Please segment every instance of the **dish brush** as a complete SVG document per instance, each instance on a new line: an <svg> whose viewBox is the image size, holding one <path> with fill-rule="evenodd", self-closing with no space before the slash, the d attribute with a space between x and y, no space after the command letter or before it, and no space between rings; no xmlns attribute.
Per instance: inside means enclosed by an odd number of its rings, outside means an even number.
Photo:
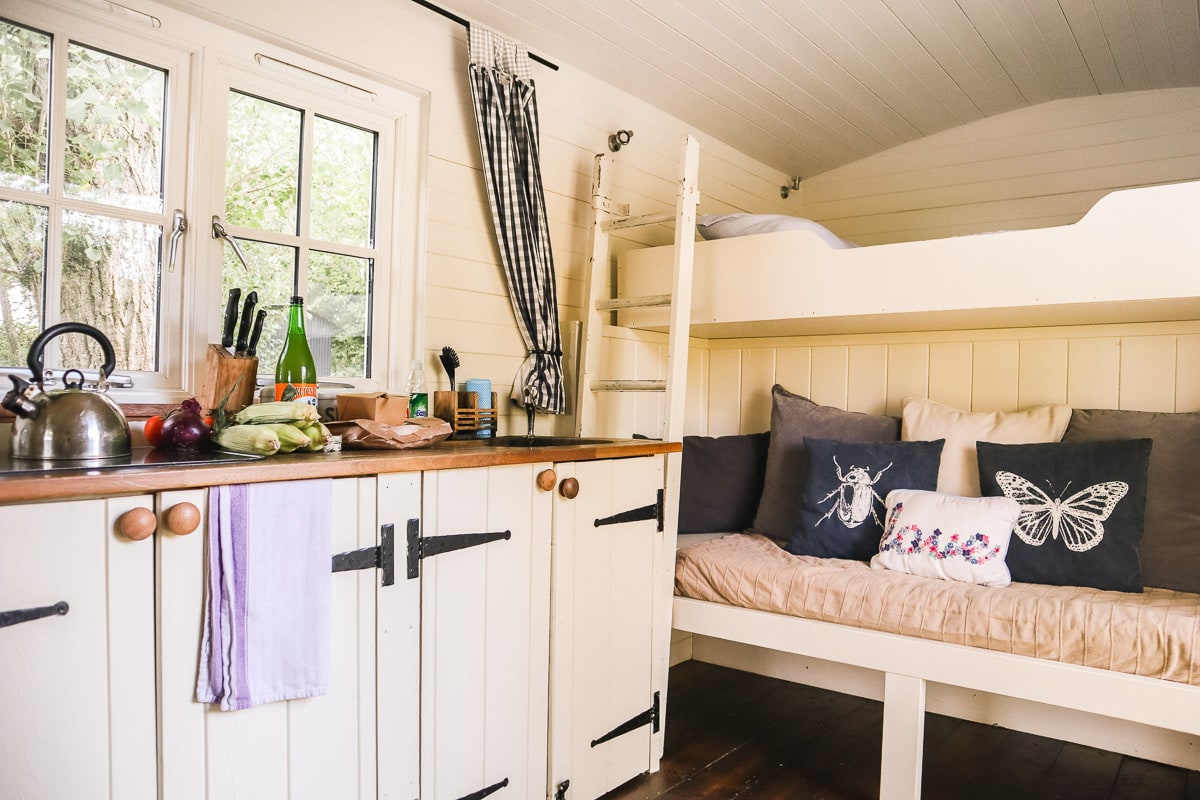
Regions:
<svg viewBox="0 0 1200 800"><path fill-rule="evenodd" d="M454 349L448 346L444 346L440 356L440 360L449 378L450 388L451 392L456 390L455 377L455 370L460 364L460 358Z"/></svg>

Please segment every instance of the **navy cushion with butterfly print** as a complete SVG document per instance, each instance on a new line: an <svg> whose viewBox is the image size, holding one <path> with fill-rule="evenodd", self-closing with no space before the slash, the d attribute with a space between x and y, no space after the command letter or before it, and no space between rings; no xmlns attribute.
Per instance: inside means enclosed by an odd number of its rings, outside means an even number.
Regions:
<svg viewBox="0 0 1200 800"><path fill-rule="evenodd" d="M984 496L1007 496L1017 501L1021 508L1006 561L1013 581L1087 587L1136 593L1143 590L1138 548L1143 531L1150 439L1015 445L978 442L978 460Z"/></svg>
<svg viewBox="0 0 1200 800"><path fill-rule="evenodd" d="M936 488L943 440L902 442L855 442L804 437L804 448L807 454L807 469L802 490L799 519L785 549L794 554L867 561L878 552L886 515L884 499L892 489L911 489L932 490Z"/></svg>

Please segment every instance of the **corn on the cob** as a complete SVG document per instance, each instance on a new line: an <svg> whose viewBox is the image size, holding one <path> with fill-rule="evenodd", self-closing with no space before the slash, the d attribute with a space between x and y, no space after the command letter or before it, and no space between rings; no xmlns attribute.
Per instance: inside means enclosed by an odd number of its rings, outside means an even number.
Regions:
<svg viewBox="0 0 1200 800"><path fill-rule="evenodd" d="M299 425L297 426L304 434L310 438L310 444L307 449L314 452L323 450L330 437L330 432L322 423L318 422L311 425L303 426Z"/></svg>
<svg viewBox="0 0 1200 800"><path fill-rule="evenodd" d="M319 420L319 414L316 408L308 403L281 401L276 401L249 405L237 412L233 419L234 424L294 423L301 422L305 424L310 424Z"/></svg>
<svg viewBox="0 0 1200 800"><path fill-rule="evenodd" d="M277 433L271 427L259 425L234 425L223 428L214 434L214 441L223 449L233 452L255 455L271 455L279 451L281 447L281 442Z"/></svg>
<svg viewBox="0 0 1200 800"><path fill-rule="evenodd" d="M287 453L303 448L308 448L311 443L310 438L299 428L291 424L283 423L268 423L260 426L274 431L278 437L281 445L280 452Z"/></svg>

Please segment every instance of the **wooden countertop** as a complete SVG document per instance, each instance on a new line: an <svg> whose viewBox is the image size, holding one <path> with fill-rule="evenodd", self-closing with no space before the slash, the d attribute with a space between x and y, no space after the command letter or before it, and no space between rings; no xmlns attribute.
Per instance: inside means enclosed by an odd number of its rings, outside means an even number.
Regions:
<svg viewBox="0 0 1200 800"><path fill-rule="evenodd" d="M133 467L85 472L30 473L0 476L0 504L85 498L151 492L225 484L351 476L524 463L580 461L679 452L681 444L640 439L546 447L504 447L469 441L446 441L425 449L390 451L370 450L278 455L251 462L188 466Z"/></svg>

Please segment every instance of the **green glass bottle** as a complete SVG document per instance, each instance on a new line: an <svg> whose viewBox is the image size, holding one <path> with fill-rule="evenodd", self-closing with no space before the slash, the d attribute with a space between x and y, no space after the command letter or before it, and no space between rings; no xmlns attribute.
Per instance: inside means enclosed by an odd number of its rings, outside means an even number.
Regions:
<svg viewBox="0 0 1200 800"><path fill-rule="evenodd" d="M287 333L275 372L275 400L282 400L289 386L294 387L296 394L291 400L307 402L316 407L318 386L316 366L305 335L303 300L302 296L293 296L291 300Z"/></svg>

